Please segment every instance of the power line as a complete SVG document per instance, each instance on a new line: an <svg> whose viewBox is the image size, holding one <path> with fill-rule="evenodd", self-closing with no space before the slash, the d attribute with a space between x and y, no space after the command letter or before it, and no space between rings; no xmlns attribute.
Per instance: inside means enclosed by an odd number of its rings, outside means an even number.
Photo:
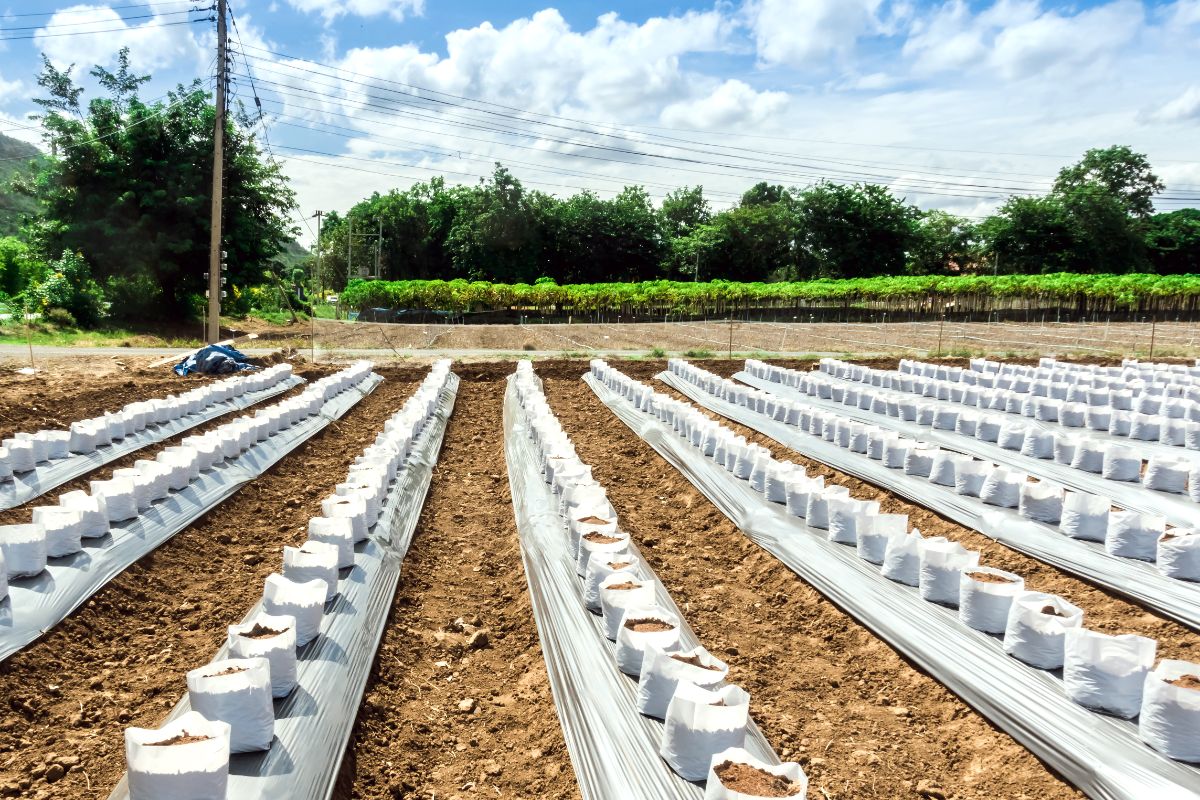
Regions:
<svg viewBox="0 0 1200 800"><path fill-rule="evenodd" d="M40 25L5 27L0 26L0 30L7 31L30 30L36 30L40 31L91 25L105 24L110 23L112 19L105 19L82 22L66 23L51 25ZM121 17L122 21L141 19L157 18L195 13L207 10L212 11L212 6L202 8L194 7L186 10L146 14Z"/></svg>
<svg viewBox="0 0 1200 800"><path fill-rule="evenodd" d="M52 11L12 13L0 14L0 18L22 18L44 16L51 16L95 13L96 7L67 9ZM120 10L134 8L149 8L184 4L184 0L171 0L167 2L152 2L136 3L124 5L106 6L109 10Z"/></svg>
<svg viewBox="0 0 1200 800"><path fill-rule="evenodd" d="M31 35L11 36L0 36L0 41L9 41L68 36L77 36L116 32L140 31L150 29L192 24L202 22L212 22L214 17L207 17L159 24L152 23L134 27L111 28L100 30L82 31L58 33L36 33Z"/></svg>

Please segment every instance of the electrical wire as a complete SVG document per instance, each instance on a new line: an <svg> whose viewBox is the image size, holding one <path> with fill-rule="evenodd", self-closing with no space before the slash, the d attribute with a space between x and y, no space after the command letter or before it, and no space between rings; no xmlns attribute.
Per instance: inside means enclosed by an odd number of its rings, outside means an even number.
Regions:
<svg viewBox="0 0 1200 800"><path fill-rule="evenodd" d="M37 33L29 35L13 36L0 36L0 41L10 41L69 36L79 36L106 33L127 32L133 30L138 31L156 28L162 28L183 25L187 25L201 22L212 21L212 17L162 23L151 23L135 27L109 28L101 30L80 31L57 33Z"/></svg>
<svg viewBox="0 0 1200 800"><path fill-rule="evenodd" d="M92 13L97 10L96 6L87 8L76 8L38 12L6 13L0 15L1 19L14 18L22 18L42 16L51 16ZM149 2L110 6L105 7L111 10L120 10L134 8L150 8L175 5L189 4L182 0L171 0L167 2Z"/></svg>
<svg viewBox="0 0 1200 800"><path fill-rule="evenodd" d="M65 23L50 25L41 25L6 27L0 26L0 31L10 31L27 30L50 31L65 28L90 25L107 24L113 20L105 19L85 22ZM121 21L127 21L139 19L159 18L184 14L198 13L202 11L212 11L212 6L202 8L194 7L186 10L166 12L158 12L149 14L120 17Z"/></svg>

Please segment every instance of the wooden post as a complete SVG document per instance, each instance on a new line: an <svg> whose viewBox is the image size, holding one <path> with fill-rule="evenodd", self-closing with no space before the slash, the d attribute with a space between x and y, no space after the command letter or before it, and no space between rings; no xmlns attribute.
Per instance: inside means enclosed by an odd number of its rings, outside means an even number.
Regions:
<svg viewBox="0 0 1200 800"><path fill-rule="evenodd" d="M217 55L216 106L213 149L213 162L209 272L208 324L207 341L211 344L220 341L220 298L223 261L222 254L223 161L223 148L225 131L227 66L227 0L217 0Z"/></svg>

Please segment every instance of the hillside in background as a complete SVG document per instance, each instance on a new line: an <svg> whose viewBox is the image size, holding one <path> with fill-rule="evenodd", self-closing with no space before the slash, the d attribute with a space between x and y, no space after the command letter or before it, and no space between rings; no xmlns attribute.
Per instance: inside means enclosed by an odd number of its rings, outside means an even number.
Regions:
<svg viewBox="0 0 1200 800"><path fill-rule="evenodd" d="M33 145L0 133L0 236L12 235L18 231L23 217L34 212L36 208L36 203L33 198L15 192L10 185L14 179L30 177L36 168L31 167L30 161L40 161L44 155Z"/></svg>

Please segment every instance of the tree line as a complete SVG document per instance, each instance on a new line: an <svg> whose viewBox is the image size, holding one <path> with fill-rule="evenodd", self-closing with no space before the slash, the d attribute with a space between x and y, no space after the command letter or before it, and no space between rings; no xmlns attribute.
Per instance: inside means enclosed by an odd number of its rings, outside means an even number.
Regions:
<svg viewBox="0 0 1200 800"><path fill-rule="evenodd" d="M542 276L564 284L659 280L785 281L900 275L1091 273L1139 273L1178 274L1200 272L1200 209L1154 213L1152 198L1164 188L1145 157L1125 145L1089 150L1077 164L1061 169L1048 195L1011 198L987 218L977 222L939 210L924 211L880 185L822 183L797 189L761 182L748 189L733 207L715 213L701 185L672 190L657 207L643 187L630 185L608 200L586 190L564 199L526 188L505 166L497 164L492 175L474 186L449 186L441 177L366 198L342 215L328 214L321 238L323 281L335 290L365 274L393 280L459 279L531 284Z"/></svg>

